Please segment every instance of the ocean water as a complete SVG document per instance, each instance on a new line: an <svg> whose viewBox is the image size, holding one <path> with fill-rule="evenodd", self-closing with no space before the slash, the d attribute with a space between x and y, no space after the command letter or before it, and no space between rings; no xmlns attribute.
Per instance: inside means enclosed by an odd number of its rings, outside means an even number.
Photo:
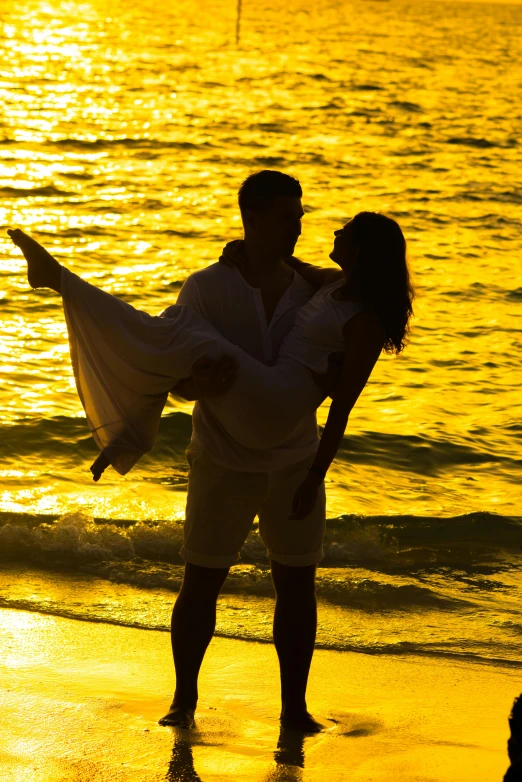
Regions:
<svg viewBox="0 0 522 782"><path fill-rule="evenodd" d="M25 227L73 271L154 314L173 303L186 276L216 260L224 243L241 235L235 192L250 172L269 166L294 174L302 182L306 214L297 253L310 262L327 264L334 230L360 209L380 209L399 219L406 235L417 294L411 344L400 358L382 357L357 405L327 485L329 522L325 561L318 574L322 646L386 653L452 654L502 664L516 664L522 624L520 571L522 430L521 122L522 5L510 4L384 1L295 3L243 2L240 46L235 45L235 1L222 0L157 5L147 0L70 2L30 0L0 8L0 225ZM178 553L186 490L185 448L190 435L190 405L170 400L156 447L125 480L110 472L95 486L87 469L96 454L74 389L60 299L53 292L29 290L20 257L3 232L0 246L0 604L165 630L182 569ZM220 602L219 633L268 640L272 602L266 558L255 529Z"/></svg>
<svg viewBox="0 0 522 782"><path fill-rule="evenodd" d="M319 622L318 647L369 653L449 656L494 665L522 666L520 651L522 624L520 569L520 522L483 513L451 518L419 517L340 517L329 521L324 562L318 570ZM179 553L182 531L181 522L119 521L89 518L77 512L58 519L6 514L0 517L0 606L55 614L74 618L168 631L173 600L181 582L183 568ZM265 553L256 529L252 531L244 547L241 563L232 569L218 604L217 635L267 642L271 639L273 592Z"/></svg>

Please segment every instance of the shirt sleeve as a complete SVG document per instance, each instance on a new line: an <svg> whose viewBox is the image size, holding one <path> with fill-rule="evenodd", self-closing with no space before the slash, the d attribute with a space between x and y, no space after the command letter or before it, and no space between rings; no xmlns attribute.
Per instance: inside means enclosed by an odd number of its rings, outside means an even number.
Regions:
<svg viewBox="0 0 522 782"><path fill-rule="evenodd" d="M198 286L193 274L186 279L178 295L176 305L171 305L160 313L160 317L171 317L171 311L176 313L176 306L181 305L186 306L199 313L199 314L203 314Z"/></svg>
<svg viewBox="0 0 522 782"><path fill-rule="evenodd" d="M199 313L202 314L201 298L200 297L196 280L194 275L190 275L184 283L178 295L176 303L178 305L182 305L187 306Z"/></svg>

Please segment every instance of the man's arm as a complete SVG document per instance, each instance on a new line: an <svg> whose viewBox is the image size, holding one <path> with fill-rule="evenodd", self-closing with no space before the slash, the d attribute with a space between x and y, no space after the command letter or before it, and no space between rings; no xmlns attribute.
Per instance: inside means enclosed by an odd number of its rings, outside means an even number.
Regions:
<svg viewBox="0 0 522 782"><path fill-rule="evenodd" d="M178 295L176 304L188 306L195 311L200 312L200 301L195 282L190 275L185 281ZM186 401L195 401L198 397L196 388L192 376L182 380L172 388L170 393Z"/></svg>
<svg viewBox="0 0 522 782"><path fill-rule="evenodd" d="M207 397L224 394L234 382L237 368L234 360L230 357L222 357L216 360L204 357L194 363L191 376L178 382L172 389L170 393L186 401L195 401ZM178 296L176 304L187 306L204 316L201 306L201 301L194 275L190 275L183 285Z"/></svg>

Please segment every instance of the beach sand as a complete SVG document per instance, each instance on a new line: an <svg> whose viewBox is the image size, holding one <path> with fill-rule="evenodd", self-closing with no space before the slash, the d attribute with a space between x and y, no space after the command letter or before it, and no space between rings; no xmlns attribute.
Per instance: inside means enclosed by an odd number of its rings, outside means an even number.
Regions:
<svg viewBox="0 0 522 782"><path fill-rule="evenodd" d="M309 686L309 707L329 727L317 737L280 736L278 721L278 683L276 655L271 645L215 638L202 668L197 730L187 731L159 727L157 720L169 706L174 681L168 633L92 623L15 610L1 610L0 615L0 657L2 710L0 748L0 779L4 782L25 782L161 780L188 782L223 780L262 782L361 780L443 782L500 782L507 767L507 718L513 699L522 689L520 673L514 669L446 661L437 658L373 656L317 650Z"/></svg>

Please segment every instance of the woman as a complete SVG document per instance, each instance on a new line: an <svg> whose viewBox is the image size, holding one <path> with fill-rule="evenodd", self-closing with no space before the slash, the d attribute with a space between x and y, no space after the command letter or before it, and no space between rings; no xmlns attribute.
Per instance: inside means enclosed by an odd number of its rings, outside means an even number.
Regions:
<svg viewBox="0 0 522 782"><path fill-rule="evenodd" d="M350 413L366 383L382 350L399 354L405 347L413 297L406 258L406 243L397 222L379 213L361 212L336 233L331 258L341 267L342 277L337 281L323 286L300 311L274 366L263 365L223 338L203 317L184 306L173 305L157 318L148 315L85 282L58 264L43 248L20 230L8 232L28 260L28 278L32 287L50 287L62 294L77 388L91 431L102 453L93 467L96 480L109 463L123 475L153 446L161 413L170 390L181 380L191 375L193 365L204 357L232 356L238 368L234 386L212 403L222 425L241 444L268 449L286 441L304 417L317 408L325 397L320 381L333 354L342 353L343 365L321 441L307 479L301 486L294 501L294 518L303 518L315 502L318 489L340 445ZM325 272L303 265L299 270L321 283Z"/></svg>

